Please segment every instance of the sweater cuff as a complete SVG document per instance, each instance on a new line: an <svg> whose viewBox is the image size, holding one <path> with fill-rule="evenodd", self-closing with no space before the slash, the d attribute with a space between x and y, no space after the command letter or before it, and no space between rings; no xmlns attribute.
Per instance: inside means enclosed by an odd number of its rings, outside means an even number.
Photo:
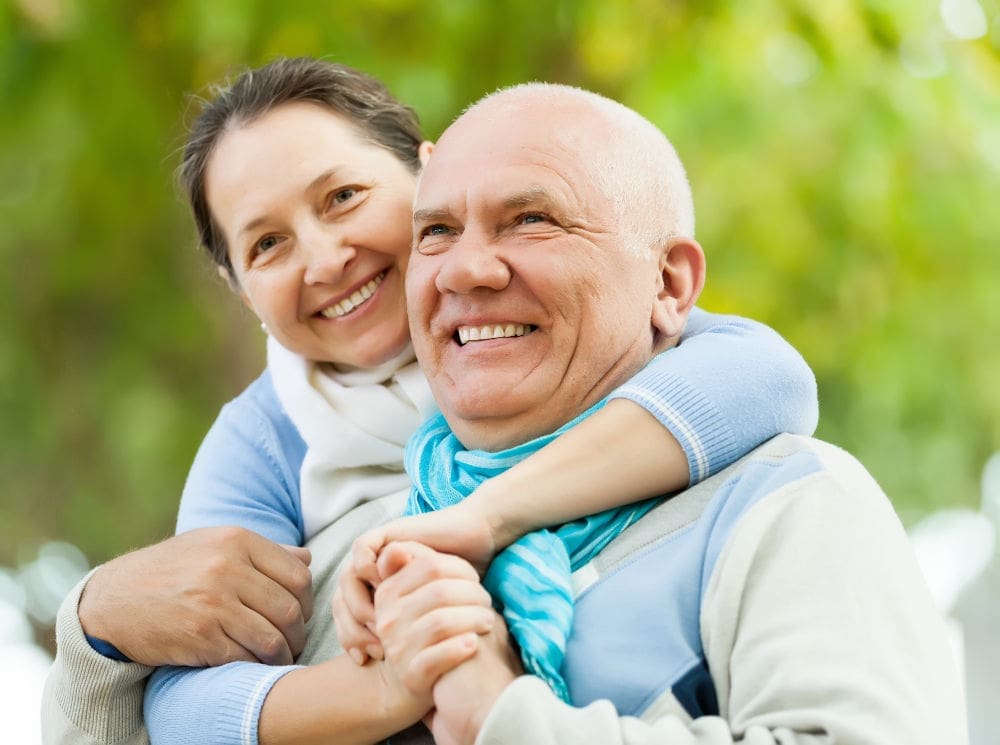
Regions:
<svg viewBox="0 0 1000 745"><path fill-rule="evenodd" d="M69 723L101 741L116 742L124 740L143 727L142 706L145 679L152 671L151 667L137 663L117 661L101 654L91 647L87 640L78 616L80 598L93 570L67 595L59 610L56 627L57 655L46 686Z"/></svg>
<svg viewBox="0 0 1000 745"><path fill-rule="evenodd" d="M738 454L735 437L728 423L716 406L700 391L678 376L664 372L661 366L657 367L654 360L628 382L613 392L609 398L627 399L647 410L677 439L684 451L689 465L689 486L698 483L711 475L722 467L736 460Z"/></svg>
<svg viewBox="0 0 1000 745"><path fill-rule="evenodd" d="M256 745L259 741L259 728L260 714L266 697L276 682L286 674L301 666L271 667L253 664L242 665L239 673L227 676L225 692L221 694L216 723L216 737L212 742L221 743L240 743L244 745Z"/></svg>

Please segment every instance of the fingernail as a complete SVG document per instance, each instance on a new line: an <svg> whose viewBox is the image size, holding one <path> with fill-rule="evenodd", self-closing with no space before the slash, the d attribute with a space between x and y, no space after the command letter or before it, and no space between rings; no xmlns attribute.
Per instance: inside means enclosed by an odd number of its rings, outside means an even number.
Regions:
<svg viewBox="0 0 1000 745"><path fill-rule="evenodd" d="M364 655L360 650L356 648L349 649L349 654L354 661L356 663L360 666L363 666L365 661Z"/></svg>

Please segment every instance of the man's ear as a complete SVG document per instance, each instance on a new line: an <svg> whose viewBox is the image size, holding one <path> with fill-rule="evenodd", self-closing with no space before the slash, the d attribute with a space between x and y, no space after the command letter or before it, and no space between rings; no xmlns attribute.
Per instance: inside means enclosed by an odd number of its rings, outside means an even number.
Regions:
<svg viewBox="0 0 1000 745"><path fill-rule="evenodd" d="M676 237L671 239L660 249L659 262L659 289L652 306L651 323L661 339L670 339L674 342L680 337L690 311L694 306L704 287L706 268L706 262L702 248L693 238Z"/></svg>
<svg viewBox="0 0 1000 745"><path fill-rule="evenodd" d="M434 148L434 143L427 141L423 141L418 148L418 156L422 167L425 167Z"/></svg>

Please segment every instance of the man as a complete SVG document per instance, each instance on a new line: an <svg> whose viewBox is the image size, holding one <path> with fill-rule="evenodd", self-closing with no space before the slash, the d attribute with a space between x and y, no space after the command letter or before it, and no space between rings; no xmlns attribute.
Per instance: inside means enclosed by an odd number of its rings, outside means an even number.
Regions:
<svg viewBox="0 0 1000 745"><path fill-rule="evenodd" d="M498 622L498 633L481 640L476 656L434 682L433 732L438 743L928 743L963 743L966 739L961 687L944 632L902 529L888 501L865 470L846 453L816 440L783 434L716 476L658 505L576 572L572 629L561 668L571 702L567 704L537 677L521 674ZM451 431L477 461L555 430L591 407L656 354L674 345L703 284L704 260L693 235L693 209L682 167L664 136L634 112L599 96L568 88L535 84L498 93L474 106L445 132L421 179L414 215L415 250L406 283L414 344ZM416 641L408 632L433 612L438 628L463 609L431 594L424 580L437 559L429 549L397 545L379 559L385 578L376 593L376 617L389 662L417 688L440 639ZM511 323L532 329L523 337L464 343L468 327ZM462 453L443 449L414 455L464 474Z"/></svg>

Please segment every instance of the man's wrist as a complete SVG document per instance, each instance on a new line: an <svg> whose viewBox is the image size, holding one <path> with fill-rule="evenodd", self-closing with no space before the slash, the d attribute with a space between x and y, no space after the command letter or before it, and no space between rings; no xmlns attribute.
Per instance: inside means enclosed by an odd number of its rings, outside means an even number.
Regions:
<svg viewBox="0 0 1000 745"><path fill-rule="evenodd" d="M117 637L113 609L109 607L108 595L106 590L107 582L114 582L109 576L109 565L105 564L96 569L83 587L77 609L80 626L89 645L100 654L111 659L130 662L134 661L124 647L124 641Z"/></svg>

